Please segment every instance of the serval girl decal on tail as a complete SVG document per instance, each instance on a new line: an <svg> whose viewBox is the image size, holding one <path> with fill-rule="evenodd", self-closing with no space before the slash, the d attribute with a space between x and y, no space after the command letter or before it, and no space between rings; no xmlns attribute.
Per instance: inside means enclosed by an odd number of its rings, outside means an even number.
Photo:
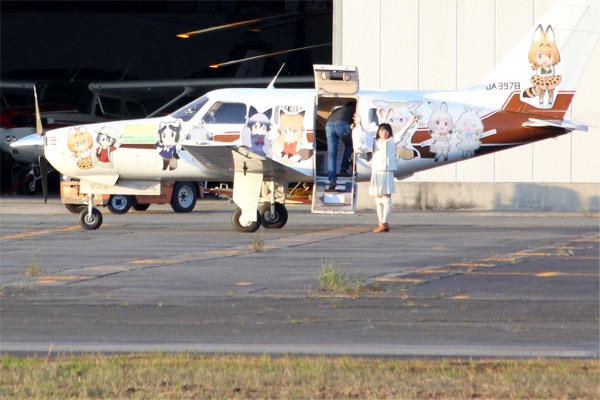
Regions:
<svg viewBox="0 0 600 400"><path fill-rule="evenodd" d="M559 51L555 43L555 36L553 28L549 25L545 31L540 24L535 31L531 47L529 53L529 58L532 68L535 72L531 79L533 86L523 92L523 98L532 98L539 95L539 107L544 108L544 100L547 92L547 108L552 108L554 97L554 91L556 87L561 81L561 76L555 74L555 66L561 61Z"/></svg>

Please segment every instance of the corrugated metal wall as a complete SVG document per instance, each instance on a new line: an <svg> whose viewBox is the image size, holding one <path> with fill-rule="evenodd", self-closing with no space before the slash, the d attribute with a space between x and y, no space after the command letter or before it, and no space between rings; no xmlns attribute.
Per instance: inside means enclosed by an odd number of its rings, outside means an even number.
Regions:
<svg viewBox="0 0 600 400"><path fill-rule="evenodd" d="M361 89L384 90L396 89L443 90L461 89L481 80L527 32L540 17L554 4L554 0L334 0L334 63L359 66ZM598 45L572 104L570 116L591 125L589 132L574 132L573 134L419 173L409 180L415 182L483 182L600 183L600 47Z"/></svg>

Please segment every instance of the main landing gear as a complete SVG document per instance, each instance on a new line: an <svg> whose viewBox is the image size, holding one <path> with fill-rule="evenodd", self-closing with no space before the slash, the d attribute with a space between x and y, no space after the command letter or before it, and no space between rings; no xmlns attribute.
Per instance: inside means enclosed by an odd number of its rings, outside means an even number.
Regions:
<svg viewBox="0 0 600 400"><path fill-rule="evenodd" d="M236 208L231 219L233 229L239 232L252 233L259 229L261 225L266 229L280 229L284 227L288 219L288 213L284 203L264 203L257 212L256 221L243 221L241 208Z"/></svg>

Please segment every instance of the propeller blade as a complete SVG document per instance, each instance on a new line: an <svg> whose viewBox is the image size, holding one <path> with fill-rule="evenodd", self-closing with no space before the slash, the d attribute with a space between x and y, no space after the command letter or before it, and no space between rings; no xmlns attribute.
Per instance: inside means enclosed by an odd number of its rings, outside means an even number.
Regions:
<svg viewBox="0 0 600 400"><path fill-rule="evenodd" d="M47 177L48 173L51 168L50 164L49 163L45 158L46 157L39 157L38 162L39 162L39 166L41 181L42 188L44 200L44 203L47 203L48 195L48 188Z"/></svg>
<svg viewBox="0 0 600 400"><path fill-rule="evenodd" d="M38 101L37 92L35 84L33 86L34 93L35 109L36 129L36 131L38 136L42 136L43 134L43 129L39 107Z"/></svg>

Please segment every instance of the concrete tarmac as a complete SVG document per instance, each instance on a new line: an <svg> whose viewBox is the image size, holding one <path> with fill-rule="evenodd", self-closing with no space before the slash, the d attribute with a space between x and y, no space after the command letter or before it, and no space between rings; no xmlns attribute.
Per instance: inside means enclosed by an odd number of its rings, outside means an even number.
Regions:
<svg viewBox="0 0 600 400"><path fill-rule="evenodd" d="M393 211L390 233L372 234L376 219L373 210L362 210L354 215L311 214L309 205L288 205L289 221L285 228L248 234L233 232L230 221L234 206L223 200L201 199L191 214L174 214L168 206L151 206L148 211L113 216L104 208L104 225L94 232L80 229L76 215L68 212L56 197L45 204L37 197L4 197L0 199L0 349L2 353L186 351L208 353L332 354L407 357L598 357L600 353L599 313L600 225L597 214L466 211ZM346 275L345 291L331 292L322 290L323 266L331 266Z"/></svg>

